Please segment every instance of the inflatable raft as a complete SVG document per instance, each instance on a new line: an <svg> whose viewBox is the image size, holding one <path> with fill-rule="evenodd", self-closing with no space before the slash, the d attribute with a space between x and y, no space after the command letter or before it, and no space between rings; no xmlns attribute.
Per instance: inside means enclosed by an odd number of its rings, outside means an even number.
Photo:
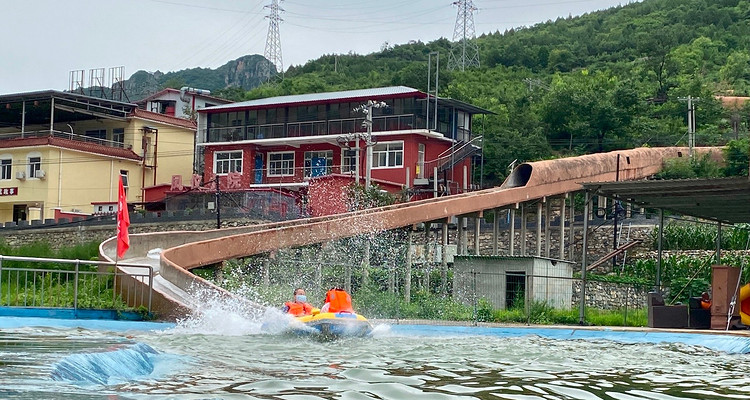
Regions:
<svg viewBox="0 0 750 400"><path fill-rule="evenodd" d="M296 317L296 320L304 326L294 329L294 333L305 334L313 334L322 336L328 338L351 337L361 337L368 336L372 331L372 326L366 318L356 313L342 312L333 313L328 312L318 313Z"/></svg>

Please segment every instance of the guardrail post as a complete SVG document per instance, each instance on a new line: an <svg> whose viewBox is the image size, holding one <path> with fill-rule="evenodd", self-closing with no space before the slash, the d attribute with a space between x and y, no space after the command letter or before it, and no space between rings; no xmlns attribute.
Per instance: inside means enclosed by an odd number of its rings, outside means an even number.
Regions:
<svg viewBox="0 0 750 400"><path fill-rule="evenodd" d="M2 285L2 265L3 257L4 256L0 255L0 288ZM2 293L0 293L0 304L2 304ZM9 284L8 286L10 286Z"/></svg>
<svg viewBox="0 0 750 400"><path fill-rule="evenodd" d="M79 272L80 260L76 259L75 265L74 284L74 302L73 307L76 312L77 310L78 294L78 290Z"/></svg>
<svg viewBox="0 0 750 400"><path fill-rule="evenodd" d="M472 276L473 306L474 327L478 325L478 306L477 283L477 273L473 268L471 272Z"/></svg>
<svg viewBox="0 0 750 400"><path fill-rule="evenodd" d="M148 306L148 310L149 314L151 313L152 301L153 288L154 272L153 267L149 266L149 285Z"/></svg>

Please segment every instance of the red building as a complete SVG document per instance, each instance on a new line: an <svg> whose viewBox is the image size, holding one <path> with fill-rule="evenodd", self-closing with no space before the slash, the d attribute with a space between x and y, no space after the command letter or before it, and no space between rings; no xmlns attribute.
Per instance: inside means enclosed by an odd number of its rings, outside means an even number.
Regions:
<svg viewBox="0 0 750 400"><path fill-rule="evenodd" d="M472 158L478 154L480 140L472 134L472 115L490 112L466 103L448 98L436 98L413 88L399 86L359 90L274 97L204 108L198 111L197 170L202 172L204 182L213 181L218 174L222 190L246 192L275 189L274 195L282 192L297 199L304 209L301 214L322 215L345 211L342 190L359 176L360 183L364 184L369 171L372 183L389 192L397 192L407 189L411 199L458 193L472 188L471 178Z"/></svg>

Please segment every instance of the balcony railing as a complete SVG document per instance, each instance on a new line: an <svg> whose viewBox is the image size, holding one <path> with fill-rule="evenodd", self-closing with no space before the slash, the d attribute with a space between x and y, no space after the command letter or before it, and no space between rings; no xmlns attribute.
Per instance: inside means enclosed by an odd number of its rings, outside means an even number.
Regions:
<svg viewBox="0 0 750 400"><path fill-rule="evenodd" d="M16 132L8 133L4 133L0 134L0 140L16 139L21 138L30 138L53 137L96 144L109 147L125 148L125 143L98 138L66 132L54 130L37 130L35 131Z"/></svg>
<svg viewBox="0 0 750 400"><path fill-rule="evenodd" d="M271 124L211 128L207 129L207 142L228 142L246 140L276 138L333 135L358 132L362 132L366 130L363 124L365 118L350 118L348 119L339 119ZM411 114L374 117L372 131L378 132L415 129L415 116Z"/></svg>

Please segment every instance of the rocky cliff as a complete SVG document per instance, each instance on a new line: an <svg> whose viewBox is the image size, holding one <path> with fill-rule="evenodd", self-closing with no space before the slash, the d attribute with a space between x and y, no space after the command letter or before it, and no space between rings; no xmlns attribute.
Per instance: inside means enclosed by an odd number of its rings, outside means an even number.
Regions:
<svg viewBox="0 0 750 400"><path fill-rule="evenodd" d="M159 71L149 72L141 70L134 73L130 78L125 81L125 87L129 102L133 102L153 94L167 87L178 88L186 86L214 91L230 88L240 88L244 90L249 90L258 86L277 74L272 63L262 56L256 55L247 55L231 61L215 69L205 68L193 68L172 72L163 73Z"/></svg>

